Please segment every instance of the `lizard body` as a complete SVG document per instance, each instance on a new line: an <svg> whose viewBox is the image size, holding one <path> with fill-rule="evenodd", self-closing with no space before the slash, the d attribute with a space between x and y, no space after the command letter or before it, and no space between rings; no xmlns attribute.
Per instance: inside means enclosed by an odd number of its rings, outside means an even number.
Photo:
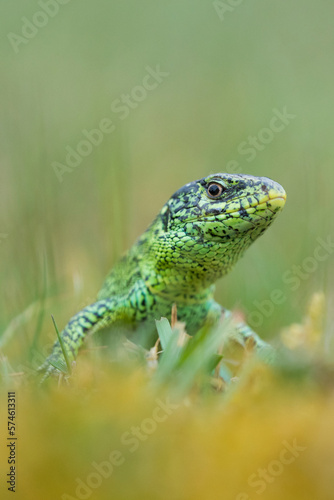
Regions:
<svg viewBox="0 0 334 500"><path fill-rule="evenodd" d="M187 184L172 195L153 222L127 253L114 267L106 279L95 303L86 307L71 319L61 334L71 362L75 359L86 335L113 324L124 323L136 328L143 324L154 327L154 320L163 316L170 318L173 302L177 305L178 319L186 323L186 330L191 336L206 324L214 324L226 310L213 300L214 283L228 272L245 251L271 224L285 204L286 196L284 189L277 183L265 177L254 177L246 175L217 173ZM58 340L43 368L50 371L50 363L64 358ZM266 344L247 325L241 323L238 328L244 337L252 336L259 347Z"/></svg>

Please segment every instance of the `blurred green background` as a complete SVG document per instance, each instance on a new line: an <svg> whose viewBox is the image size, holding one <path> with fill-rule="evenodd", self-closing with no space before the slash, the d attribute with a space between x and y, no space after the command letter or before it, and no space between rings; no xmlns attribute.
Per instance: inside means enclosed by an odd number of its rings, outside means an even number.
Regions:
<svg viewBox="0 0 334 500"><path fill-rule="evenodd" d="M18 341L17 355L24 360L33 335L55 336L48 314L54 313L61 328L79 308L93 301L104 277L115 260L142 232L172 193L185 183L214 172L224 172L231 161L238 161L238 172L271 177L286 188L288 199L284 212L267 234L250 249L231 274L217 285L217 299L227 307L242 309L246 315L255 310L254 300L266 301L274 288L282 289L286 300L264 319L257 329L265 337L275 337L282 327L301 320L311 293L325 289L328 300L328 325L331 317L331 253L305 273L295 288L283 281L284 274L314 255L318 236L327 239L333 232L333 164L334 102L333 98L334 4L330 1L297 0L292 2L258 0L242 2L224 12L223 3L199 0L161 2L152 0L120 2L101 0L81 2L73 0L63 5L35 32L30 30L30 38L18 39L28 20L43 24L45 16L36 16L42 2L18 0L3 3L1 19L1 49L2 73L0 92L1 105L0 256L0 281L3 289L0 307L0 325L2 333L10 324ZM84 137L81 130L97 128L102 118L111 118L116 128L71 172L65 173L60 183L52 165L54 161L64 163L67 147L75 148ZM122 120L111 108L112 103L141 84L149 66L170 74ZM275 110L285 109L296 117L259 152L253 161L238 151L241 143L268 126ZM20 328L11 321L24 313ZM36 304L33 315L25 314L32 304Z"/></svg>

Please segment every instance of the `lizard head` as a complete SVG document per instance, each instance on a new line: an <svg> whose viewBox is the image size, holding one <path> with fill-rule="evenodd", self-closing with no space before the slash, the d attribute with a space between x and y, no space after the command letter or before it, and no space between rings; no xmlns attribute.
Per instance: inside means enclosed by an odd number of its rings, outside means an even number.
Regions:
<svg viewBox="0 0 334 500"><path fill-rule="evenodd" d="M145 261L151 263L160 279L158 283L160 293L164 285L168 291L172 286L187 294L191 282L192 290L205 288L229 271L244 252L270 225L284 206L287 197L282 186L266 177L255 177L247 175L217 173L187 184L176 192L164 206L156 220L139 242L151 257Z"/></svg>
<svg viewBox="0 0 334 500"><path fill-rule="evenodd" d="M255 177L247 175L218 173L187 184L176 192L168 202L169 214L169 230L179 230L195 237L199 236L204 240L220 242L230 242L235 239L250 240L250 243L266 230L284 206L286 199L286 193L281 185L266 177Z"/></svg>

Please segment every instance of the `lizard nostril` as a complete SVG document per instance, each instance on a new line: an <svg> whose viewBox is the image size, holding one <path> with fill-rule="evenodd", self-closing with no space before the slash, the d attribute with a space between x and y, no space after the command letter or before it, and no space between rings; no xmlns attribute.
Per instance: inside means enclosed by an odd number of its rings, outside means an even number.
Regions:
<svg viewBox="0 0 334 500"><path fill-rule="evenodd" d="M261 189L265 192L267 192L267 186L264 184L262 184Z"/></svg>

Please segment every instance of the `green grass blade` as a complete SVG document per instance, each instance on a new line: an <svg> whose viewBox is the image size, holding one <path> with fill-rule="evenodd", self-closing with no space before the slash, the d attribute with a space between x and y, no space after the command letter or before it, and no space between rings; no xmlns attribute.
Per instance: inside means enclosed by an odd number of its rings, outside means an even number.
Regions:
<svg viewBox="0 0 334 500"><path fill-rule="evenodd" d="M69 374L71 374L71 366L67 353L65 345L61 336L59 333L54 317L51 315L52 320L55 328L60 345L64 356L67 368ZM51 362L52 366L54 366Z"/></svg>
<svg viewBox="0 0 334 500"><path fill-rule="evenodd" d="M167 318L162 317L160 320L155 321L162 349L165 350L172 336L172 329L170 324Z"/></svg>

